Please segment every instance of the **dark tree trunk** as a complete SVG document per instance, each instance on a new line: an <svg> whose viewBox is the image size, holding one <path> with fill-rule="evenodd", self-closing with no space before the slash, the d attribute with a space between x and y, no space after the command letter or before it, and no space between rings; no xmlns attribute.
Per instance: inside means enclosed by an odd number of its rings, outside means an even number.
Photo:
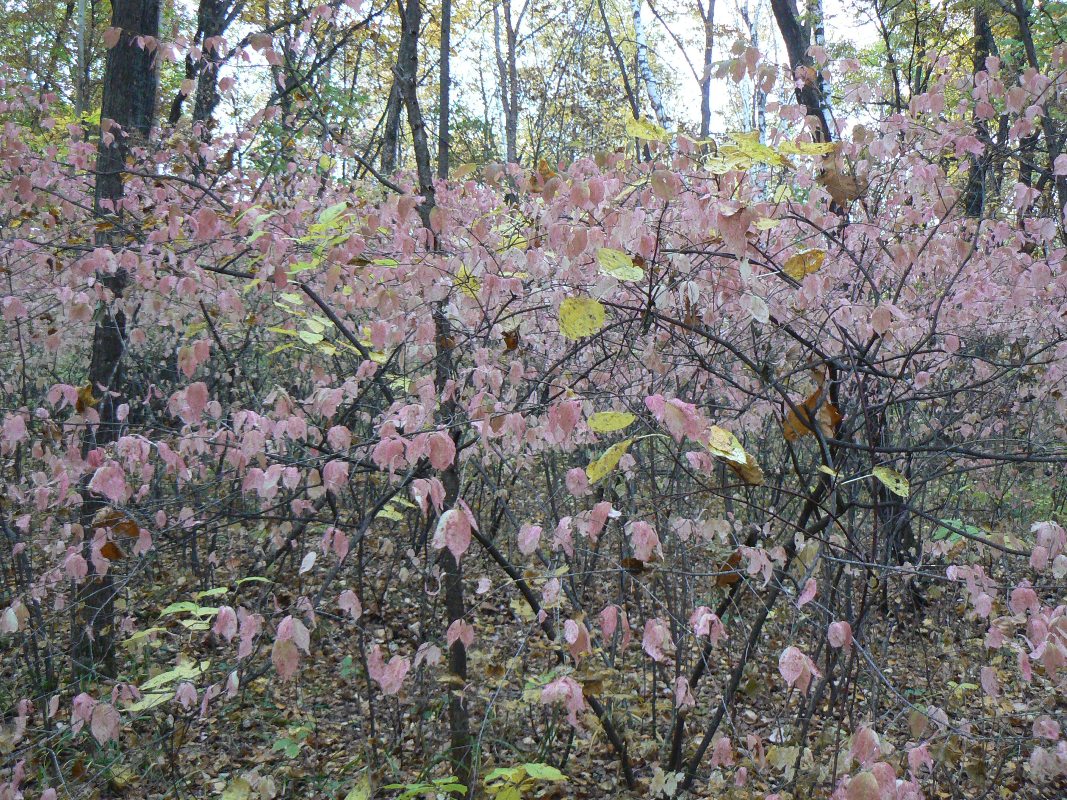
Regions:
<svg viewBox="0 0 1067 800"><path fill-rule="evenodd" d="M966 212L969 216L979 217L983 214L990 168L990 151L991 143L987 123L979 118L976 122L977 136L987 150L980 156L972 156L966 192ZM987 58L997 50L987 10L977 5L974 14L974 48L973 71L974 76L986 69L985 63Z"/></svg>
<svg viewBox="0 0 1067 800"><path fill-rule="evenodd" d="M439 178L443 180L447 179L449 171L450 137L449 125L450 103L450 38L451 16L451 0L442 0L440 50L440 69L438 151L438 159L437 172Z"/></svg>
<svg viewBox="0 0 1067 800"><path fill-rule="evenodd" d="M394 78L387 103L384 125L381 158L381 173L388 175L396 170L402 102L400 98L399 79Z"/></svg>
<svg viewBox="0 0 1067 800"><path fill-rule="evenodd" d="M423 198L419 208L425 226L430 229L429 214L434 204L433 173L425 122L417 96L418 64L418 40L421 22L421 0L404 0L401 19L402 25L397 64L395 69L399 95L407 113L415 160L420 192Z"/></svg>
<svg viewBox="0 0 1067 800"><path fill-rule="evenodd" d="M111 26L122 29L120 40L107 54L102 101L102 133L97 156L94 207L97 216L122 218L116 207L124 195L123 173L133 144L146 142L154 120L158 80L155 52L136 46L132 40L138 36L158 37L161 0L114 0ZM126 320L122 305L129 278L124 269L99 278L113 298L98 311L99 320L94 330L88 379L98 403L99 424L84 435L83 446L84 453L109 444L119 437L121 425L115 412L122 399ZM115 589L112 576L96 574L89 556L93 536L92 519L106 504L102 498L92 496L85 485L81 519L85 537L84 548L91 572L78 591L73 642L74 671L77 676L114 675L113 626ZM115 246L109 231L98 235L97 246Z"/></svg>
<svg viewBox="0 0 1067 800"><path fill-rule="evenodd" d="M799 67L808 67L814 69L815 77L811 80L805 81L802 86L795 90L797 101L805 106L808 116L816 118L823 141L831 141L832 137L822 97L823 87L819 73L807 52L810 45L810 30L806 25L801 24L795 0L771 0L771 6L788 53L791 70L794 74Z"/></svg>

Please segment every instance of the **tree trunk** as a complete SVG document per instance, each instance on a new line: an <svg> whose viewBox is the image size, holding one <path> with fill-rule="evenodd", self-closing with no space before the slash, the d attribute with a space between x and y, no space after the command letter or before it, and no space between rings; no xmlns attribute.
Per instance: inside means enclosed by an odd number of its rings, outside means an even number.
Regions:
<svg viewBox="0 0 1067 800"><path fill-rule="evenodd" d="M433 173L425 124L417 94L418 66L418 40L421 22L421 0L406 0L401 20L402 26L397 63L395 70L399 96L406 110L411 133L420 193L423 198L419 211L425 226L430 229L429 214L434 204Z"/></svg>
<svg viewBox="0 0 1067 800"><path fill-rule="evenodd" d="M394 78L387 103L383 133L381 157L381 173L388 175L393 173L396 169L399 138L400 117L402 102L400 98L398 79Z"/></svg>
<svg viewBox="0 0 1067 800"><path fill-rule="evenodd" d="M450 97L450 39L451 17L451 0L442 0L441 19L440 56L439 117L438 140L438 158L437 173L439 178L443 180L447 179L449 171L450 134L449 129Z"/></svg>
<svg viewBox="0 0 1067 800"><path fill-rule="evenodd" d="M510 0L502 0L503 20L505 40L505 52L501 51L500 38L501 16L498 8L494 3L494 42L500 83L501 101L504 118L506 152L505 156L507 163L517 163L518 89L517 58L517 22L513 24L511 4ZM518 17L521 21L522 12Z"/></svg>
<svg viewBox="0 0 1067 800"><path fill-rule="evenodd" d="M121 218L121 210L115 211L124 194L123 174L132 143L146 143L154 120L158 81L155 52L135 45L133 39L139 36L158 37L161 0L113 0L112 26L122 30L118 44L108 51L103 88L100 141L97 155L94 209L97 215ZM125 349L126 321L122 299L130 277L122 268L112 275L97 276L113 298L98 311L98 322L94 330L88 379L98 403L99 423L86 431L82 445L84 454L114 442L120 435L121 424L116 415L124 382L123 357ZM91 556L93 518L106 504L102 498L92 496L84 485L81 518L84 534L84 551L91 572L78 591L72 649L75 675L82 678L98 675L114 676L113 627L115 589L111 574L96 575ZM116 246L109 232L99 233L97 246Z"/></svg>
<svg viewBox="0 0 1067 800"><path fill-rule="evenodd" d="M700 139L707 139L710 134L711 110L711 95L714 37L715 0L708 0L708 6L706 11L698 0L697 5L702 21L704 32L703 67L700 79L701 111L700 126Z"/></svg>
<svg viewBox="0 0 1067 800"><path fill-rule="evenodd" d="M432 236L430 217L435 201L429 146L417 93L418 57L418 39L421 21L421 0L406 0L402 15L401 36L396 71L399 93L407 112L422 200L418 210L423 223ZM467 682L467 666L466 649L461 641L455 641L449 649L449 667L452 679L449 694L450 758L457 781L467 787L466 797L472 797L473 747L469 713L463 693ZM449 624L466 617L462 569L457 559L447 549L441 552L441 564L444 574L446 616ZM441 308L435 313L436 345L435 383L439 394L453 377L451 331L448 320ZM453 464L440 473L445 490L445 509L454 508L459 497L460 483L457 465ZM452 419L459 412L453 400L441 405L440 412L442 419Z"/></svg>
<svg viewBox="0 0 1067 800"><path fill-rule="evenodd" d="M990 153L991 141L986 120L976 119L976 130L978 138L986 149L981 156L972 156L966 192L966 214L972 217L981 217L984 210L989 175ZM974 49L973 72L975 76L986 69L985 61L995 51L996 47L987 11L980 6L976 6L974 14Z"/></svg>
<svg viewBox="0 0 1067 800"><path fill-rule="evenodd" d="M652 71L648 53L647 37L644 30L641 12L642 0L631 0L631 6L636 44L636 58L641 78L645 84L650 103L659 125L666 129L670 127L670 121L666 113L659 90L658 83Z"/></svg>
<svg viewBox="0 0 1067 800"><path fill-rule="evenodd" d="M823 102L821 80L811 58L807 53L810 43L810 29L800 23L795 0L771 0L771 5L788 53L791 70L795 75L799 67L809 67L815 74L795 90L797 101L805 107L809 117L815 118L823 141L831 141L832 137Z"/></svg>

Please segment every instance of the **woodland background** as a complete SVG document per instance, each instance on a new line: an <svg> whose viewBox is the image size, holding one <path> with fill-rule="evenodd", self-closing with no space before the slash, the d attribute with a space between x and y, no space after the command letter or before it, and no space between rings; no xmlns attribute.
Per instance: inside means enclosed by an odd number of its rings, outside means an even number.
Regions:
<svg viewBox="0 0 1067 800"><path fill-rule="evenodd" d="M0 16L0 800L72 798L671 797L872 799L1062 797L1067 790L1067 534L1063 527L1067 449L1067 4L1045 0L918 1L672 0L397 0L7 1Z"/></svg>

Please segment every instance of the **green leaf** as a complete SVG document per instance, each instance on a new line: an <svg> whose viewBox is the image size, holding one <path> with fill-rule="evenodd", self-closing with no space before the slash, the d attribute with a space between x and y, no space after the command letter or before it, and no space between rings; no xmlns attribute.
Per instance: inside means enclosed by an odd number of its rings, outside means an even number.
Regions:
<svg viewBox="0 0 1067 800"><path fill-rule="evenodd" d="M272 751L283 751L287 757L294 758L298 755L302 747L302 743L293 740L289 738L282 738L275 741L272 747Z"/></svg>
<svg viewBox="0 0 1067 800"><path fill-rule="evenodd" d="M194 613L201 607L197 604L190 601L180 601L171 604L166 607L160 612L160 616L164 616L172 614L183 613Z"/></svg>
<svg viewBox="0 0 1067 800"><path fill-rule="evenodd" d="M347 209L348 205L346 201L342 201L327 208L320 213L317 220L319 224L326 225L332 222L336 219Z"/></svg>
<svg viewBox="0 0 1067 800"><path fill-rule="evenodd" d="M345 795L344 800L370 800L371 796L371 790L369 776L364 773L351 790Z"/></svg>
<svg viewBox="0 0 1067 800"><path fill-rule="evenodd" d="M554 781L566 781L567 777L558 769L549 765L538 762L533 763L527 763L522 765L528 775L535 780Z"/></svg>
<svg viewBox="0 0 1067 800"><path fill-rule="evenodd" d="M140 712L153 708L169 701L176 693L172 690L164 690L166 691L148 693L144 694L140 700L128 706L128 711L133 712Z"/></svg>
<svg viewBox="0 0 1067 800"><path fill-rule="evenodd" d="M229 592L229 587L213 587L215 588L194 593L194 596L197 600L205 598L224 595Z"/></svg>

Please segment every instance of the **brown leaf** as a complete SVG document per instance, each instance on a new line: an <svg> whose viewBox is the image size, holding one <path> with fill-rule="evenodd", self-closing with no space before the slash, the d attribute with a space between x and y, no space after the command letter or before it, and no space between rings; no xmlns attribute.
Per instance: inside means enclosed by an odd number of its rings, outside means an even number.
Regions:
<svg viewBox="0 0 1067 800"><path fill-rule="evenodd" d="M109 541L100 548L100 554L105 558L111 561L121 560L125 558L125 554L119 546L115 542Z"/></svg>
<svg viewBox="0 0 1067 800"><path fill-rule="evenodd" d="M731 555L728 560L722 563L716 568L716 572L721 573L716 578L715 582L717 586L722 587L730 586L740 581L741 577L739 569L742 559L739 549Z"/></svg>
<svg viewBox="0 0 1067 800"><path fill-rule="evenodd" d="M788 412L783 427L783 436L788 441L794 441L813 432L811 425L812 418L818 426L824 437L831 438L834 434L842 416L837 408L828 400L822 400L822 391L821 386L803 402L800 408L805 412L800 417L792 408Z"/></svg>
<svg viewBox="0 0 1067 800"><path fill-rule="evenodd" d="M854 176L843 173L833 168L826 168L818 177L818 182L827 189L835 203L841 206L859 198L866 191L867 186Z"/></svg>
<svg viewBox="0 0 1067 800"><path fill-rule="evenodd" d="M93 393L93 388L91 383L87 383L78 389L75 409L78 414L83 414L87 408L96 406L99 402L99 398L96 398Z"/></svg>
<svg viewBox="0 0 1067 800"><path fill-rule="evenodd" d="M746 461L742 464L738 462L730 461L726 461L727 465L748 485L757 486L761 485L764 481L764 474L758 463L750 453L746 453Z"/></svg>
<svg viewBox="0 0 1067 800"><path fill-rule="evenodd" d="M503 332L503 337L505 344L505 351L512 351L518 348L520 341L520 337L518 329Z"/></svg>

